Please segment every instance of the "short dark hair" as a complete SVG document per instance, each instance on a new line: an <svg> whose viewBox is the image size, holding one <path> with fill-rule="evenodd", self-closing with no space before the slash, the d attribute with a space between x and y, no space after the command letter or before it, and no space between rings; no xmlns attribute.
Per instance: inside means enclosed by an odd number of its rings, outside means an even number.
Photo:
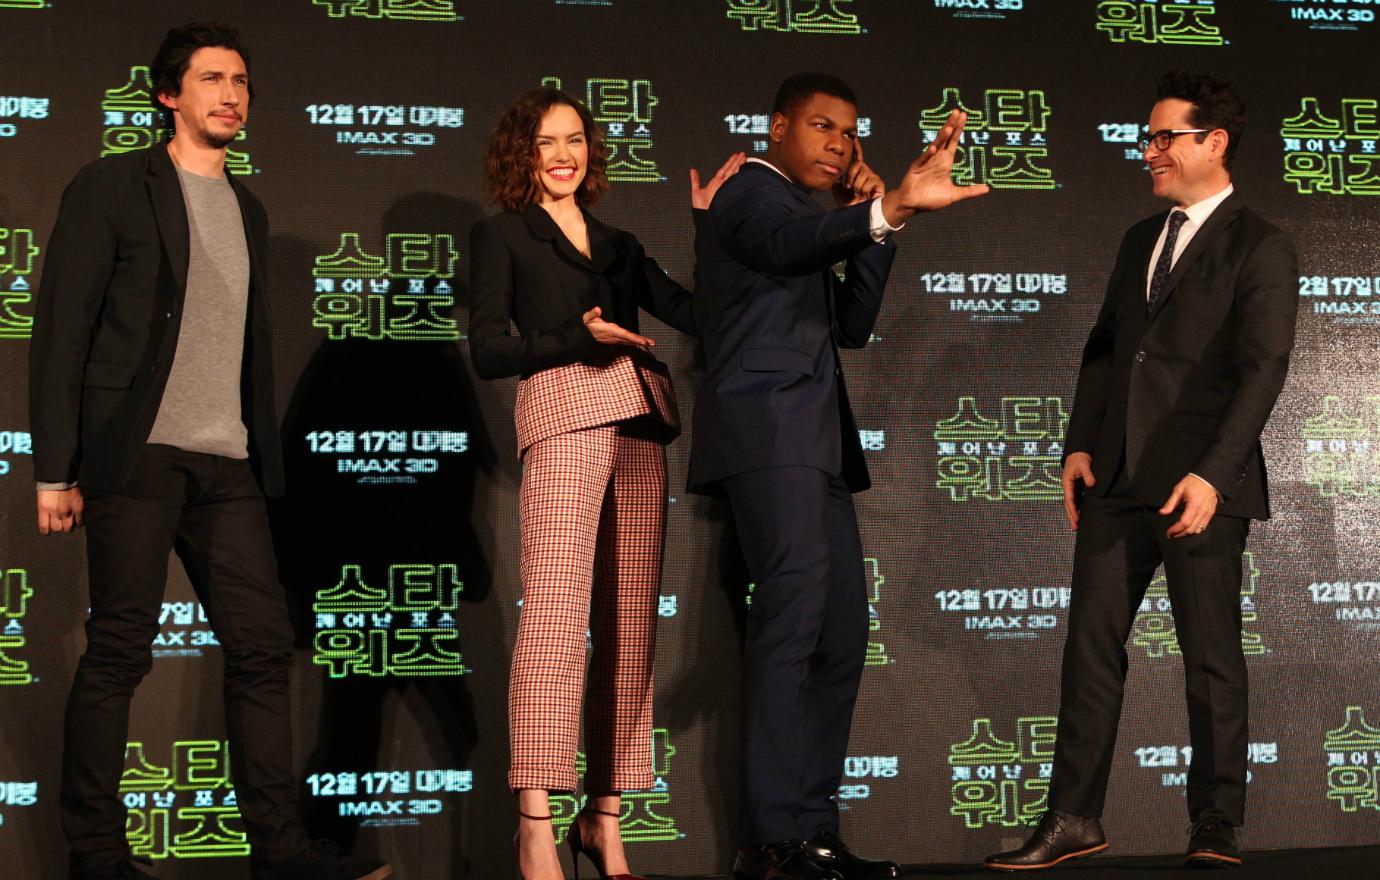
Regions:
<svg viewBox="0 0 1380 880"><path fill-rule="evenodd" d="M202 48L223 48L237 52L244 61L247 73L250 66L250 55L237 29L228 25L213 23L190 23L182 27L170 30L161 44L149 69L152 86L150 98L154 108L162 114L167 136L171 137L174 133L173 112L158 101L159 94L179 95L182 81L193 55ZM247 89L251 105L254 97L252 76Z"/></svg>
<svg viewBox="0 0 1380 880"><path fill-rule="evenodd" d="M485 168L491 194L497 204L505 210L518 211L540 200L542 191L536 175L538 150L536 140L542 119L552 107L563 104L572 107L580 117L588 146L588 157L585 176L575 194L577 203L584 207L592 206L608 188L606 173L607 150L604 135L586 106L575 97L560 89L541 87L524 93L505 110L489 139Z"/></svg>
<svg viewBox="0 0 1380 880"><path fill-rule="evenodd" d="M772 109L773 114L780 113L788 116L815 94L825 94L848 102L856 108L858 104L856 96L850 86L840 78L828 74L813 72L803 72L792 75L782 83L777 92Z"/></svg>
<svg viewBox="0 0 1380 880"><path fill-rule="evenodd" d="M1223 159L1223 167L1229 168L1242 139L1247 119L1245 106L1238 92L1230 83L1222 82L1207 74L1172 70L1163 75L1158 83L1157 100L1176 99L1192 103L1189 119L1193 127L1211 130L1224 129L1229 139ZM1196 135L1200 143L1206 138L1206 134Z"/></svg>

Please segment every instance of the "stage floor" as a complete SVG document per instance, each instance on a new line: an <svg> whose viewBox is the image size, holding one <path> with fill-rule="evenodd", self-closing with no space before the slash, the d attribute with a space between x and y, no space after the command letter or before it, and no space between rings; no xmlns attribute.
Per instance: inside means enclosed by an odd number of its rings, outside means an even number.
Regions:
<svg viewBox="0 0 1380 880"><path fill-rule="evenodd" d="M1360 880L1375 880L1380 877L1380 846L1368 847L1252 852L1245 853L1245 863L1241 868L1228 870L1222 876L1244 880ZM1202 877L1202 871L1185 869L1178 856L1152 856L1147 857L1098 858L1074 862L1065 867L1042 872L993 872L976 865L909 865L903 873L904 878L997 877L1037 876L1051 880L1070 877L1074 880L1168 880L1179 877ZM731 875L707 875L673 878L667 875L652 875L651 880L727 880Z"/></svg>

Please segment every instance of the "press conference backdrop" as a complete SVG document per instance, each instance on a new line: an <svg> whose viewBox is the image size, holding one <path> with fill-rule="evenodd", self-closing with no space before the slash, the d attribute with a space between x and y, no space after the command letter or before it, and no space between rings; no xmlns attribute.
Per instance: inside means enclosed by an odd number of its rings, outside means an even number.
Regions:
<svg viewBox="0 0 1380 880"><path fill-rule="evenodd" d="M1079 356L1125 227L1157 210L1136 146L1165 68L1206 69L1240 85L1252 117L1234 172L1244 200L1293 235L1301 254L1299 341L1289 382L1265 436L1276 518L1252 529L1240 593L1252 684L1248 848L1344 845L1380 841L1380 362L1380 76L1380 4L1371 0L694 0L283 0L276 2L0 0L0 810L0 863L8 877L62 877L57 781L63 699L83 644L86 586L82 536L36 535L25 379L36 292L61 190L83 164L157 141L146 66L165 29L195 18L237 23L252 49L257 101L228 161L269 210L277 392L292 493L272 517L298 635L295 724L303 804L316 830L382 852L409 878L498 877L511 873L512 802L507 792L506 677L519 609L513 381L477 381L466 354L468 227L488 211L481 156L500 109L521 91L548 81L583 97L609 136L611 192L595 213L636 234L677 280L693 278L687 169L710 173L731 151L764 152L773 90L788 73L815 68L846 76L860 95L859 133L869 162L892 182L955 105L970 112L958 174L992 186L991 196L907 224L872 344L843 357L875 488L857 498L872 603L866 673L839 797L845 834L859 850L913 862L971 860L1017 839L1047 804L1072 543L1060 505L1060 457ZM629 795L622 825L634 865L648 872L705 872L728 867L736 812L738 643L750 590L723 506L682 492L690 436L670 447L672 491L658 643L654 791ZM151 675L137 694L122 785L132 846L172 878L243 877L248 848L230 788L219 691L221 650L179 565L172 566ZM1182 847L1188 742L1180 656L1163 580L1151 585L1128 645L1131 669L1106 821L1115 852L1172 852ZM647 317L688 416L700 377L694 342ZM557 831L570 822L577 800L555 798Z"/></svg>

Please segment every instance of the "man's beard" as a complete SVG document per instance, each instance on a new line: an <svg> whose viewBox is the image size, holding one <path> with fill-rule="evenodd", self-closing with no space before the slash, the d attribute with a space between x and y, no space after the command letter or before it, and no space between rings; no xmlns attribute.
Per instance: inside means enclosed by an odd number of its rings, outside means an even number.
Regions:
<svg viewBox="0 0 1380 880"><path fill-rule="evenodd" d="M213 132L208 129L203 129L198 132L199 138L205 146L215 149L224 149L238 137L238 131L233 134L224 135Z"/></svg>
<svg viewBox="0 0 1380 880"><path fill-rule="evenodd" d="M231 135L223 135L213 134L209 131L203 131L201 134L201 142L213 149L218 150L223 150L232 143L235 142L235 138L239 137L239 132Z"/></svg>

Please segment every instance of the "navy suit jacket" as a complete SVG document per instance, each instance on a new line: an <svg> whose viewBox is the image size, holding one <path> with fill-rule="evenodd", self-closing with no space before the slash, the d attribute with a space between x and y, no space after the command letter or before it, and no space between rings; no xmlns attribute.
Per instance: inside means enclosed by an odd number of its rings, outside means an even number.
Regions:
<svg viewBox="0 0 1380 880"><path fill-rule="evenodd" d="M1167 220L1165 211L1134 225L1124 237L1102 309L1086 343L1064 451L1091 454L1096 496L1109 492L1123 460L1137 501L1156 508L1165 503L1176 483L1191 472L1210 482L1222 497L1218 514L1263 520L1269 517L1267 478L1260 436L1285 381L1294 338L1299 278L1295 248L1287 235L1248 208L1235 192L1212 213L1173 266L1152 313L1146 313L1146 280L1155 243Z"/></svg>
<svg viewBox="0 0 1380 880"><path fill-rule="evenodd" d="M871 486L837 356L837 347L860 348L870 339L895 251L894 243L875 243L870 232L870 202L826 212L809 193L764 164L748 163L717 192L697 241L697 317L706 359L706 373L696 398L689 491L711 494L717 481L752 470L783 466L809 466L843 478L853 492ZM832 270L839 261L846 261L843 279Z"/></svg>

